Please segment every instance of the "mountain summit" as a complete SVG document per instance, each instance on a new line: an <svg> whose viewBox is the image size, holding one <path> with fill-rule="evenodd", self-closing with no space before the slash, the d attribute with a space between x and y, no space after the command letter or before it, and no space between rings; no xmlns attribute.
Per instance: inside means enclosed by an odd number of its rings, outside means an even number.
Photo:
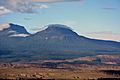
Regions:
<svg viewBox="0 0 120 80"><path fill-rule="evenodd" d="M57 31L67 30L71 31L72 29L69 27L65 25L59 24L51 24L49 25L48 25L46 30L59 30Z"/></svg>
<svg viewBox="0 0 120 80"><path fill-rule="evenodd" d="M30 35L29 31L28 33L27 31L24 27L16 24L10 23L8 24L6 24L0 25L0 31L2 36L3 34L9 36L19 36L24 37Z"/></svg>
<svg viewBox="0 0 120 80"><path fill-rule="evenodd" d="M57 24L51 24L50 26L49 24L46 30L46 33L48 31L49 32L58 33L66 35L72 35L70 34L75 35L77 35L71 28L65 25Z"/></svg>
<svg viewBox="0 0 120 80"><path fill-rule="evenodd" d="M58 24L53 24L46 26L46 28L45 29L41 31L36 33L37 34L32 34L36 37L33 38L39 38L49 40L53 40L51 41L57 40L61 40L65 41L66 40L71 39L71 41L74 39L79 38L77 37L81 37L79 35L70 28L64 25Z"/></svg>
<svg viewBox="0 0 120 80"><path fill-rule="evenodd" d="M28 33L26 29L22 26L16 24L10 23L9 22L10 30L11 28L14 32L15 31L20 34L31 34L29 33Z"/></svg>

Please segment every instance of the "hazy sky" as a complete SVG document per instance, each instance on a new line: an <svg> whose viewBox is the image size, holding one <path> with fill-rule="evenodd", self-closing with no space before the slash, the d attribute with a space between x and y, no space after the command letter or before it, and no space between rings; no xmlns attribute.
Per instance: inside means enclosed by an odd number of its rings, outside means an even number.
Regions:
<svg viewBox="0 0 120 80"><path fill-rule="evenodd" d="M75 31L80 34L83 34L88 35L92 37L91 35L95 34L99 34L97 36L101 35L102 32L102 35L106 35L107 38L108 36L117 40L120 40L120 0L30 0L0 0L0 23L10 23L8 22L19 24L25 26L30 32L34 32L37 31L44 26L50 24L55 24L59 23L60 24L64 24L70 26ZM111 37L113 36L114 34L114 37ZM93 36L94 37L97 35ZM18 4L19 2L19 6ZM106 33L107 31L107 35ZM104 36L103 38L105 38ZM112 33L112 36L111 35Z"/></svg>

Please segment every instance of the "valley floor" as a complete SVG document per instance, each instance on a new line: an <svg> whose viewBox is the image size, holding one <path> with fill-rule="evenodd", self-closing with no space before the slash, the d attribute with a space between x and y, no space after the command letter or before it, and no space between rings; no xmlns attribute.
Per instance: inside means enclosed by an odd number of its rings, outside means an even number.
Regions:
<svg viewBox="0 0 120 80"><path fill-rule="evenodd" d="M120 66L110 66L94 65L89 65L85 64L77 65L69 65L65 64L57 67L56 68L42 67L37 65L27 64L18 64L20 65L7 64L7 65L6 67L4 63L4 67L3 64L1 64L0 69L0 79L61 79L59 80L63 79L70 80L70 79L77 80L85 79L86 80L90 79L107 78L113 78L120 79Z"/></svg>

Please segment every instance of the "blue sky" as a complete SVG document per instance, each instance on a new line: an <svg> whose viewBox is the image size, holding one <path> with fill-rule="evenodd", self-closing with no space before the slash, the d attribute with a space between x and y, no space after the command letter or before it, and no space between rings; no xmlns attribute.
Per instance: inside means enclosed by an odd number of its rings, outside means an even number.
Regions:
<svg viewBox="0 0 120 80"><path fill-rule="evenodd" d="M48 3L50 2L44 2L34 3L34 5L36 5L40 7L39 9L34 8L35 13L27 13L16 11L12 9L10 10L11 12L0 16L0 23L8 23L10 22L18 24L25 26L30 32L34 32L38 31L38 30L46 25L51 24L64 24L70 26L75 31L79 34L89 33L98 32L107 32L116 33L120 34L120 0L80 0L76 1L72 0L71 1L67 0L61 0L63 2L54 2ZM49 0L47 1L51 1L53 0ZM67 1L69 2L64 2ZM39 0L41 1L43 0ZM118 37L120 37L119 35Z"/></svg>

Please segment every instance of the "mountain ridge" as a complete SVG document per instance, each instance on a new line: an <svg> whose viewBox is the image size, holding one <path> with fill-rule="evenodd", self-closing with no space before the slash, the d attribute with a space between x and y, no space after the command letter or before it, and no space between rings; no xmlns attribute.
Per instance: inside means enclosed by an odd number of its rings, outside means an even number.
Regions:
<svg viewBox="0 0 120 80"><path fill-rule="evenodd" d="M27 30L23 27L25 26L21 26L16 24L10 23L6 23L8 24L4 24L0 25L0 29L1 35L2 35L6 36L5 35L10 37L14 36L13 37L17 36L16 37L18 36L19 37L25 37L30 35L29 31L28 33Z"/></svg>
<svg viewBox="0 0 120 80"><path fill-rule="evenodd" d="M120 42L110 41L98 40L94 39L90 39L81 35L79 35L71 29L63 25L59 25L54 24L56 25L51 25L46 28L46 29L41 31L34 34L30 34L30 35L26 37L22 37L16 36L8 37L12 34L2 36L4 35L2 34L8 33L6 32L10 30L6 30L0 31L0 56L1 54L0 58L2 59L3 58L4 60L4 57L1 57L2 56L6 56L4 55L10 56L6 58L12 57L12 59L19 60L23 59L27 60L46 59L61 59L72 58L89 55L106 54L119 54L120 52ZM15 26L19 26L20 27L19 25L15 25Z"/></svg>

